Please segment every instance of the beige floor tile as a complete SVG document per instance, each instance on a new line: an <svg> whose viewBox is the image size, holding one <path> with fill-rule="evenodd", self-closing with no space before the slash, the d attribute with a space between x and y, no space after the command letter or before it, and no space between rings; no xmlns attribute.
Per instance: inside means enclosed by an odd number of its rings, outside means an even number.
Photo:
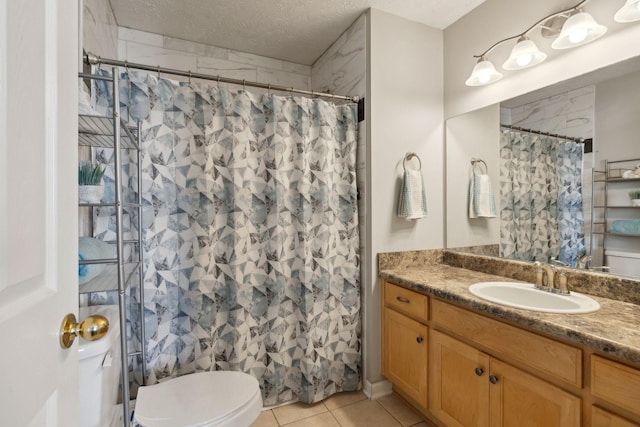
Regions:
<svg viewBox="0 0 640 427"><path fill-rule="evenodd" d="M378 402L370 400L366 400L331 411L342 427L401 427L401 424L396 421Z"/></svg>
<svg viewBox="0 0 640 427"><path fill-rule="evenodd" d="M394 395L389 395L376 400L389 412L389 413L405 427L412 426L424 420L423 417L398 397Z"/></svg>
<svg viewBox="0 0 640 427"><path fill-rule="evenodd" d="M322 413L327 411L327 409L322 402L312 404L296 403L279 407L272 410L280 426L290 423Z"/></svg>
<svg viewBox="0 0 640 427"><path fill-rule="evenodd" d="M362 391L356 391L352 392L345 392L337 393L324 400L323 402L328 409L331 410L364 400L367 398Z"/></svg>
<svg viewBox="0 0 640 427"><path fill-rule="evenodd" d="M278 423L274 416L272 410L262 411L258 418L254 422L250 427L278 427Z"/></svg>
<svg viewBox="0 0 640 427"><path fill-rule="evenodd" d="M340 427L340 425L333 415L329 411L321 414L302 419L286 425L286 427Z"/></svg>

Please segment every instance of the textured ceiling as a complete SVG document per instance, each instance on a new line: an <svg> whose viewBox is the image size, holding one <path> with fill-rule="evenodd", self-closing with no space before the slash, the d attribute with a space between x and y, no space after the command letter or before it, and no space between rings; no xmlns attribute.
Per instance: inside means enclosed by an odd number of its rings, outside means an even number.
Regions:
<svg viewBox="0 0 640 427"><path fill-rule="evenodd" d="M241 51L302 64L310 65L355 21L358 16L371 7L440 29L443 29L486 0L110 0L117 22L121 26Z"/></svg>

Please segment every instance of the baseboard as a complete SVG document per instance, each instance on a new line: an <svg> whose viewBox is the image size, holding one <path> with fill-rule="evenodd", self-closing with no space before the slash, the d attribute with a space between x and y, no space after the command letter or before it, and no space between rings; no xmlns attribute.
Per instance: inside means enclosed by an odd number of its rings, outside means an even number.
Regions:
<svg viewBox="0 0 640 427"><path fill-rule="evenodd" d="M392 394L392 383L385 379L374 383L364 380L364 387L363 391L366 396L370 399L377 399L384 396Z"/></svg>

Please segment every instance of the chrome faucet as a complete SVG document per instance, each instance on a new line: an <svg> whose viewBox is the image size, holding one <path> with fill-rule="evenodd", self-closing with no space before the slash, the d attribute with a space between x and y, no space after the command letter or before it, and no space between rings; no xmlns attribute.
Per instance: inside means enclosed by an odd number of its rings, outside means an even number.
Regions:
<svg viewBox="0 0 640 427"><path fill-rule="evenodd" d="M568 278L565 271L558 272L556 266L537 261L533 263L537 267L536 274L536 288L542 290L565 295L569 295L570 293L567 286ZM552 262L557 260L552 260Z"/></svg>

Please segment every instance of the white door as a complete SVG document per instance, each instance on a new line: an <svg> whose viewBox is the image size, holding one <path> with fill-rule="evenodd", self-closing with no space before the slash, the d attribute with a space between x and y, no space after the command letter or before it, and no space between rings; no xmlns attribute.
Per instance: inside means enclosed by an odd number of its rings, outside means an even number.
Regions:
<svg viewBox="0 0 640 427"><path fill-rule="evenodd" d="M60 346L58 333L63 316L68 312L77 313L78 299L77 280L77 136L78 4L72 0L0 0L0 426L12 427L31 426L49 426L72 427L78 425L77 388L78 343L65 351Z"/></svg>

